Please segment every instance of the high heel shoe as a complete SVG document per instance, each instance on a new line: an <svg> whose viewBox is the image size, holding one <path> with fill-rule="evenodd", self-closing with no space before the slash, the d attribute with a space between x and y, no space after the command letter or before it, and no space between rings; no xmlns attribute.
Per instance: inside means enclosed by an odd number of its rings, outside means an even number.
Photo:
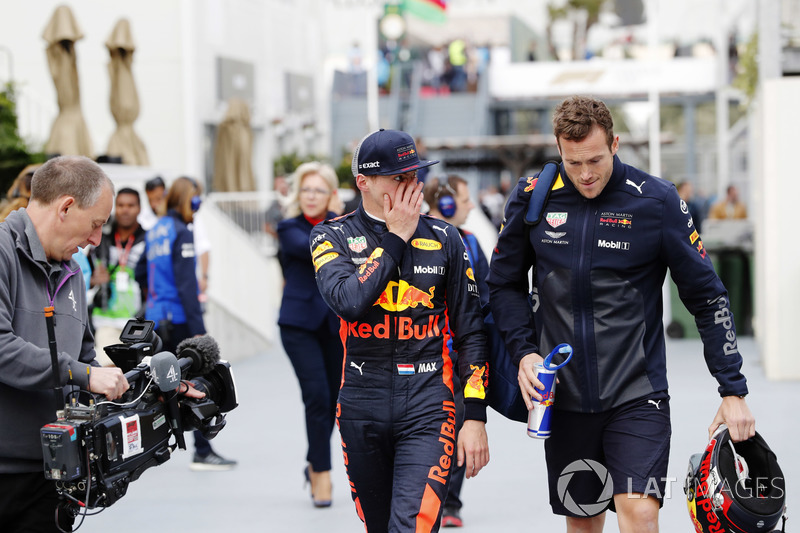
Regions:
<svg viewBox="0 0 800 533"><path fill-rule="evenodd" d="M316 499L314 495L314 485L311 481L311 470L310 466L306 466L304 470L305 485L311 485L310 493L311 497L314 507L319 508L324 508L332 506L332 499L326 499L324 500L320 499Z"/></svg>

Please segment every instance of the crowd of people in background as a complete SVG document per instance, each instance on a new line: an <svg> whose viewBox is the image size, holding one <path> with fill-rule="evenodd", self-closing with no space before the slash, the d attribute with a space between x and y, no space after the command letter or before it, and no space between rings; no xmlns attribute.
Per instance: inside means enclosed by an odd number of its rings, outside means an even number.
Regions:
<svg viewBox="0 0 800 533"><path fill-rule="evenodd" d="M696 194L693 184L688 181L682 181L677 184L678 192L681 198L687 205L698 231L702 231L703 221L707 219L717 220L728 219L746 219L748 215L746 205L740 200L738 187L731 185L727 187L725 197L713 202L711 198L705 198Z"/></svg>
<svg viewBox="0 0 800 533"><path fill-rule="evenodd" d="M445 44L439 44L429 48L412 48L405 42L385 44L378 52L378 83L380 91L387 93L397 87L408 89L411 83L411 72L415 62L421 63L421 90L423 95L476 92L479 77L485 73L490 61L490 47L486 44L477 45L464 38L457 38ZM362 72L363 67L358 55L350 53L350 73ZM397 66L400 79L395 79L392 75L392 66Z"/></svg>
<svg viewBox="0 0 800 533"><path fill-rule="evenodd" d="M203 309L209 276L208 272L210 244L200 223L193 218L201 203L202 189L194 179L186 177L178 178L168 188L163 178L157 176L146 182L144 187L150 209L142 210L140 192L133 188L125 187L116 191L113 215L103 227L100 242L80 249L73 256L85 277L89 312L89 323L95 337L97 359L103 366L114 366L102 348L119 342L119 336L128 319L143 317L156 323L156 331L164 343L164 348L175 353L178 343L186 338L204 334ZM0 209L0 223L14 210L26 207L31 196L31 181L34 173L41 165L28 165L13 182ZM195 431L195 453L190 467L195 470L226 470L236 466L236 461L222 457L213 450L209 440L199 431ZM147 250L157 247L156 238L169 234L173 237L161 262L148 259ZM156 230L165 224L180 231L169 232Z"/></svg>

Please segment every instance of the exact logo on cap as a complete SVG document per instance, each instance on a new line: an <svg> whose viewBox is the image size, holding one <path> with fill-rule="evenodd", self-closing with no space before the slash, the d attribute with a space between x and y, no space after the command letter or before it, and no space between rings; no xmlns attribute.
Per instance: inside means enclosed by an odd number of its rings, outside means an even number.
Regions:
<svg viewBox="0 0 800 533"><path fill-rule="evenodd" d="M380 162L378 161L374 161L372 162L368 162L360 164L359 167L361 169L367 169L380 168Z"/></svg>

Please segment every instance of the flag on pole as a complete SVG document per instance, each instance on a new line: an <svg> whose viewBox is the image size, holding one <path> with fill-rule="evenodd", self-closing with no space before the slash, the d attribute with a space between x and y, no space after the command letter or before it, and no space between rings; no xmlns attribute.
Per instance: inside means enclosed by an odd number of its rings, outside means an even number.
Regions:
<svg viewBox="0 0 800 533"><path fill-rule="evenodd" d="M440 24L445 22L446 18L445 9L446 11L446 0L403 0L403 12L411 14L426 21Z"/></svg>

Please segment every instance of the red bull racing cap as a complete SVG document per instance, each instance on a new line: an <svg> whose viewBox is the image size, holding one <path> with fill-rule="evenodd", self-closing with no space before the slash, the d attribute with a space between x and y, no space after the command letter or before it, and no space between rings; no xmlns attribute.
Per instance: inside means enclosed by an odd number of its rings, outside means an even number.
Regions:
<svg viewBox="0 0 800 533"><path fill-rule="evenodd" d="M401 131L381 129L368 135L359 143L353 155L352 170L354 177L359 174L368 175L395 175L430 166L440 162L436 160L420 160L414 140L409 134Z"/></svg>

